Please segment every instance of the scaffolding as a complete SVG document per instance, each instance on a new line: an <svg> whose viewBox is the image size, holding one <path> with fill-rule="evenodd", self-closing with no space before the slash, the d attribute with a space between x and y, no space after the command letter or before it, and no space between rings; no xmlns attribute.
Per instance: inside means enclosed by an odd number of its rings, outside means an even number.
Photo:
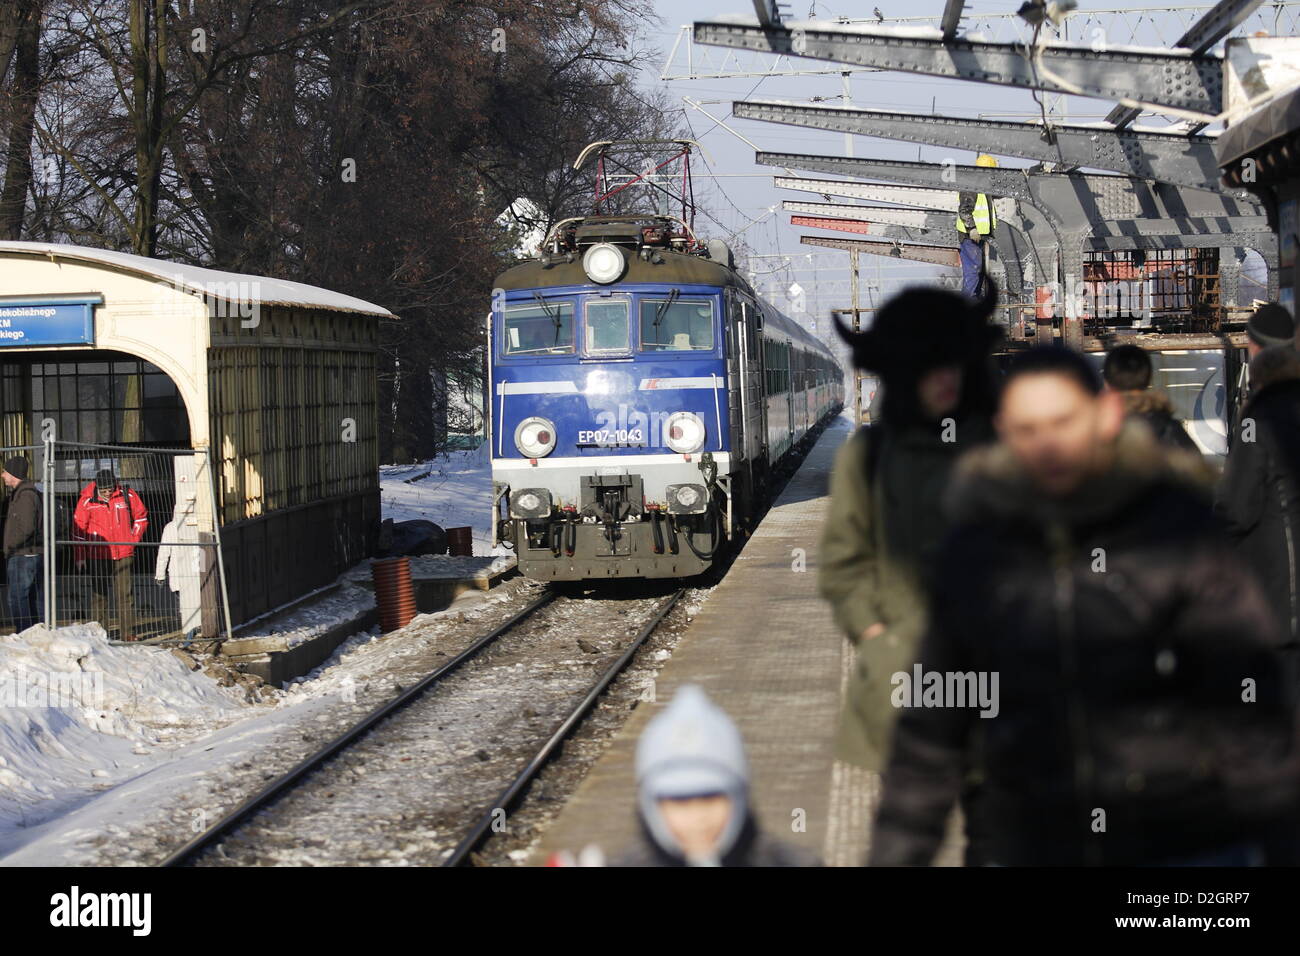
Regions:
<svg viewBox="0 0 1300 956"><path fill-rule="evenodd" d="M1225 317L1221 295L1219 248L1188 248L1182 249L1085 252L1083 302L1085 334L1102 334L1108 330L1125 328L1166 332L1215 332L1221 329Z"/></svg>

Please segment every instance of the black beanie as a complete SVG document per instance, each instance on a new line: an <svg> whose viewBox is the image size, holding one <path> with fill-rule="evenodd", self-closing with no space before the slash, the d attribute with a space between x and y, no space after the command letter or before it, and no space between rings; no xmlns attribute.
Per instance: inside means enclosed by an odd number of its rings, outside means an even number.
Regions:
<svg viewBox="0 0 1300 956"><path fill-rule="evenodd" d="M14 457L7 460L4 465L4 470L8 473L21 480L27 480L29 471L29 466L27 460L21 457Z"/></svg>
<svg viewBox="0 0 1300 956"><path fill-rule="evenodd" d="M1294 319L1286 308L1275 303L1268 303L1259 307L1250 317L1247 324L1247 332L1250 339L1260 346L1267 347L1282 345L1290 345L1294 344L1295 326Z"/></svg>

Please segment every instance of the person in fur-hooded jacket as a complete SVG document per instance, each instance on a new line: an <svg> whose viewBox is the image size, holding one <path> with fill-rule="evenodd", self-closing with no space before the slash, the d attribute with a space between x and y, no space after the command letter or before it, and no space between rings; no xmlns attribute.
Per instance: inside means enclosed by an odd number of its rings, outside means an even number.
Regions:
<svg viewBox="0 0 1300 956"><path fill-rule="evenodd" d="M1300 354L1289 345L1276 345L1259 350L1250 364L1251 396L1244 409L1216 497L1216 506L1240 552L1257 573L1276 616L1289 637L1293 655L1300 635Z"/></svg>
<svg viewBox="0 0 1300 956"><path fill-rule="evenodd" d="M965 456L954 475L947 504L953 527L936 560L943 587L932 592L930 623L914 667L925 687L899 693L900 718L872 841L871 865L929 864L943 839L946 814L972 763L981 780L980 813L986 862L1004 865L1140 865L1293 863L1300 787L1295 686L1287 679L1282 637L1253 573L1233 555L1213 514L1202 461L1156 442L1148 429L1126 419L1120 397L1102 386L1088 360L1062 347L1045 347L1019 355L1008 369L996 422L1000 441ZM997 677L990 700L956 699L953 676Z"/></svg>
<svg viewBox="0 0 1300 956"><path fill-rule="evenodd" d="M1199 449L1181 422L1174 416L1172 403L1167 393L1152 387L1153 369L1150 357L1144 350L1134 345L1124 344L1114 348L1107 354L1103 368L1103 377L1107 387L1118 392L1124 403L1127 416L1144 422L1161 443L1199 454Z"/></svg>

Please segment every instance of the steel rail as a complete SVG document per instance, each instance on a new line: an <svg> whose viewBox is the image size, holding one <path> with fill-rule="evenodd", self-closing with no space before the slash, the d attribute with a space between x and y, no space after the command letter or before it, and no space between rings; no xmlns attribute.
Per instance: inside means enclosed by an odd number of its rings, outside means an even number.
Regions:
<svg viewBox="0 0 1300 956"><path fill-rule="evenodd" d="M219 841L251 816L271 803L322 764L363 736L377 724L403 708L424 694L427 690L514 627L554 599L555 593L548 590L510 618L480 638L394 699L372 710L367 716L251 796L213 825L164 859L159 865L163 867L179 867L191 862L197 855Z"/></svg>
<svg viewBox="0 0 1300 956"><path fill-rule="evenodd" d="M464 865L471 854L489 839L500 812L509 810L518 802L524 791L595 704L613 681L627 666L644 643L678 602L685 592L684 588L677 591L663 602L651 619L642 627L637 636L543 744L528 763L470 828L441 866L452 867Z"/></svg>

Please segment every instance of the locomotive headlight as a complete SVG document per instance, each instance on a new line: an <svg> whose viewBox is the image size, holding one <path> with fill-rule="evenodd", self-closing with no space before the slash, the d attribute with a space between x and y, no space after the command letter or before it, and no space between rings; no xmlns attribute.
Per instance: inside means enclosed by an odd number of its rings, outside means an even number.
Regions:
<svg viewBox="0 0 1300 956"><path fill-rule="evenodd" d="M552 453L556 444L556 436L554 424L543 417L529 417L520 422L515 432L515 442L520 453L529 458L540 458Z"/></svg>
<svg viewBox="0 0 1300 956"><path fill-rule="evenodd" d="M583 268L589 278L594 282L601 284L608 284L616 281L623 275L626 265L626 261L623 251L610 243L599 243L590 247L583 257Z"/></svg>
<svg viewBox="0 0 1300 956"><path fill-rule="evenodd" d="M547 517L551 513L552 501L550 493L547 489L522 489L512 493L510 500L510 513L512 517L536 519Z"/></svg>
<svg viewBox="0 0 1300 956"><path fill-rule="evenodd" d="M707 493L705 488L701 485L690 483L668 485L666 492L667 503L669 512L673 514L683 514L702 513L707 509Z"/></svg>
<svg viewBox="0 0 1300 956"><path fill-rule="evenodd" d="M663 441L672 451L682 454L689 454L700 450L704 446L706 434L704 424L700 417L690 412L675 412L668 416L663 423Z"/></svg>

